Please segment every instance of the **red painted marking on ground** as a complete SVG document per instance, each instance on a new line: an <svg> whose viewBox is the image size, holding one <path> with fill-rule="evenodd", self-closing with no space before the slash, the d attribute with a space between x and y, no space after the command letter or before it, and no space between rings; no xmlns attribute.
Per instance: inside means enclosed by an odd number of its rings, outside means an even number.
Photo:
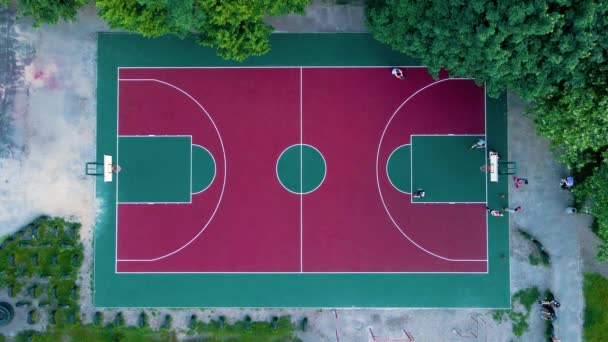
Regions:
<svg viewBox="0 0 608 342"><path fill-rule="evenodd" d="M225 144L228 164L226 190L218 213L204 233L189 246L173 256L154 262L118 262L118 271L142 272L266 272L300 271L300 253L299 196L286 192L277 181L275 172L276 160L285 147L299 142L300 71L293 69L121 69L121 78L157 78L185 89L206 108L216 121ZM320 189L303 197L304 271L343 272L485 272L486 262L450 262L433 257L417 248L404 238L389 220L380 202L376 182L376 152L382 131L393 112L413 92L434 81L423 69L407 69L407 81L399 81L390 75L390 70L366 68L360 69L303 69L303 142L313 145L323 153L328 165L328 175ZM140 258L161 255L178 247L199 231L218 198L220 182L217 178L212 187L203 194L194 196L192 205L119 205L118 258ZM381 177L381 185L390 209L398 212L397 221L405 224L413 239L448 258L486 258L485 213L482 205L411 205L404 195L393 190L385 177ZM483 133L483 89L475 87L472 82L452 86L448 81L445 86L433 88L406 106L407 115L397 115L381 149L380 162L382 174L389 153L412 134ZM215 135L208 121L187 98L160 85L137 86L121 82L120 134L192 134L194 142L210 148L218 164L222 164Z"/></svg>
<svg viewBox="0 0 608 342"><path fill-rule="evenodd" d="M199 271L210 272L253 271L272 272L299 271L299 197L285 191L277 181L275 170L276 160L285 147L298 142L299 122L299 71L294 69L202 70L121 70L121 78L158 78L182 88L196 98L213 117L220 130L227 154L227 184L219 211L207 229L189 246L173 256L154 262L119 262L118 271ZM119 256L133 256L145 247L137 247L145 240L158 246L171 245L166 250L175 248L199 231L211 207L215 205L215 198L205 200L206 192L193 197L194 205L159 205L147 206L119 205L119 241L132 239L130 229L123 229L122 225L126 224L124 210L158 212L148 221L142 213L134 213L128 226L141 226L154 225L159 227L154 237L124 246L119 242ZM201 117L200 110L184 108L171 100L171 89L159 87L156 92L149 88L131 89L153 102L148 111L140 107L124 108L124 113L132 111L134 118L129 123L123 122L123 107L121 106L120 134L193 134L194 143L211 136L216 135L203 120L193 121L188 117ZM223 161L216 147L211 151L219 165ZM214 190L220 185L216 178ZM146 222L136 222L143 217Z"/></svg>
<svg viewBox="0 0 608 342"><path fill-rule="evenodd" d="M438 254L451 259L486 259L486 217L484 204L425 205L409 203L409 196L396 191L386 177L381 177L381 189L389 209L398 223L407 228L407 234L421 245ZM380 174L385 175L388 156L399 146L409 142L409 134L475 134L484 133L484 88L477 87L473 81L459 81L455 80L439 83L421 92L404 106L395 117L386 133L380 153ZM485 268L485 264L479 266Z"/></svg>
<svg viewBox="0 0 608 342"><path fill-rule="evenodd" d="M390 117L404 100L419 89L434 81L423 69L407 70L408 81L400 81L386 73L371 69L306 69L304 75L304 142L317 147L329 161L327 178L320 190L304 197L304 269L311 271L385 271L389 272L410 271L420 272L485 271L486 263L450 262L436 258L415 247L403 237L390 221L381 203L377 188L375 168L377 149L381 134ZM485 213L481 205L415 205L410 203L409 197L396 191L391 187L391 197L387 199L391 209L398 214L397 221L407 226L407 233L420 244L449 258L485 258ZM402 110L407 112L385 139L397 145L409 142L410 134L426 134L484 132L483 102L470 104L467 96L453 102L454 97L443 97L454 90L459 98L467 93L453 88L471 89L469 85L458 84L434 95L418 98ZM386 157L394 149L384 149L380 159L381 170L380 177L384 191L390 184L385 176ZM469 112L474 106L482 106L481 111ZM475 90L475 94L484 92Z"/></svg>

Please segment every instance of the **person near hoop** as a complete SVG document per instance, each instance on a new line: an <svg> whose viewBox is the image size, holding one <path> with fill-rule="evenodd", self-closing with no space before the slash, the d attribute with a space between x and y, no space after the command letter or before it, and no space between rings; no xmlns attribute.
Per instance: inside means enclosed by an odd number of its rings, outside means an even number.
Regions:
<svg viewBox="0 0 608 342"><path fill-rule="evenodd" d="M418 189L414 194L413 192L412 197L415 198L421 198L425 197L425 193L424 189Z"/></svg>

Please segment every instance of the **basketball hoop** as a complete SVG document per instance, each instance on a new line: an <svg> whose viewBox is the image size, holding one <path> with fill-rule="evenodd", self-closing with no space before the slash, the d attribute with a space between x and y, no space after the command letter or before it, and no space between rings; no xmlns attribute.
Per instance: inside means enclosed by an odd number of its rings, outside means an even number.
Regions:
<svg viewBox="0 0 608 342"><path fill-rule="evenodd" d="M121 170L121 167L117 164L113 164L111 167L111 171L114 173L118 174Z"/></svg>
<svg viewBox="0 0 608 342"><path fill-rule="evenodd" d="M480 171L484 173L491 172L491 166L490 166L486 164L482 164L484 165L480 166Z"/></svg>

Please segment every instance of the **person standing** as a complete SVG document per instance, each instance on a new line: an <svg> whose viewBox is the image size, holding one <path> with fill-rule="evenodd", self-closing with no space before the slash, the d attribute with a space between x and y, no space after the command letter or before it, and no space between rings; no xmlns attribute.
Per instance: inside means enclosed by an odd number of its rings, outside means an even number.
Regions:
<svg viewBox="0 0 608 342"><path fill-rule="evenodd" d="M425 197L425 193L424 189L417 189L417 191L411 196L414 198L421 198Z"/></svg>
<svg viewBox="0 0 608 342"><path fill-rule="evenodd" d="M401 80L404 80L405 78L403 73L401 69L397 68L393 68L392 71L392 75Z"/></svg>
<svg viewBox="0 0 608 342"><path fill-rule="evenodd" d="M513 181L514 183L516 188L519 188L521 186L526 185L528 184L528 180L524 178L520 178L515 176L513 177Z"/></svg>
<svg viewBox="0 0 608 342"><path fill-rule="evenodd" d="M560 187L563 189L569 189L573 187L574 183L574 178L571 176L567 176L569 177L563 178L561 179L560 183Z"/></svg>

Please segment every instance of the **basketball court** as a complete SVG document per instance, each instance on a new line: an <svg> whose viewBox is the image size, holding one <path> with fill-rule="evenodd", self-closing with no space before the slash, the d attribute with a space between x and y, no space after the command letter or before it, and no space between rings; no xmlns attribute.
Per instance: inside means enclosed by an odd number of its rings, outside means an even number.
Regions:
<svg viewBox="0 0 608 342"><path fill-rule="evenodd" d="M500 174L495 160L488 159L492 151L499 151L501 160L507 160L505 98L487 98L483 85L442 72L437 80L431 77L426 68L377 44L367 35L274 35L272 53L239 65L217 59L211 50L196 46L193 42L167 38L149 40L126 34L99 34L98 78L98 148L96 165L103 164L103 177L97 177L97 195L102 203L95 238L95 300L97 306L160 306L417 307L505 307L509 305L508 228L508 217L489 217L485 207L498 207L505 199L498 194L507 193L508 176ZM364 47L369 51L358 56L338 56L341 52ZM391 66L398 66L405 72L405 81L391 76ZM487 148L471 149L480 138L486 141ZM313 52L309 46L327 46ZM424 197L414 195L423 189Z"/></svg>

